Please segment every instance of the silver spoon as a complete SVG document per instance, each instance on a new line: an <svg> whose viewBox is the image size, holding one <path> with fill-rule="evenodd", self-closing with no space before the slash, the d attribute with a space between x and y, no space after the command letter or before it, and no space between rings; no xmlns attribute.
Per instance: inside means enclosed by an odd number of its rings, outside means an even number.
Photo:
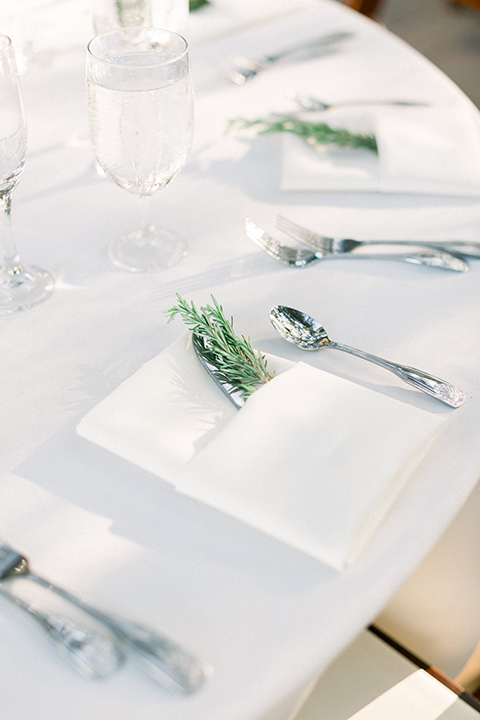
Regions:
<svg viewBox="0 0 480 720"><path fill-rule="evenodd" d="M326 103L310 95L303 93L291 92L286 96L295 101L303 110L310 111L324 111L338 107L361 106L386 106L409 107L426 107L430 105L424 102L401 100L366 100L348 101L339 103L331 104Z"/></svg>
<svg viewBox="0 0 480 720"><path fill-rule="evenodd" d="M81 625L77 622L56 613L52 613L41 609L36 603L24 601L0 584L0 593L9 599L18 607L30 614L42 627L53 641L55 648L81 675L90 679L98 679L111 675L123 663L125 656L118 644L105 634L97 630Z"/></svg>
<svg viewBox="0 0 480 720"><path fill-rule="evenodd" d="M277 305L270 310L270 320L275 328L283 338L303 349L312 351L328 347L346 352L371 362L392 372L408 384L454 408L459 408L464 402L467 396L464 392L447 382L430 374L412 367L400 365L382 358L348 346L330 340L324 328L313 318L301 311L281 305Z"/></svg>

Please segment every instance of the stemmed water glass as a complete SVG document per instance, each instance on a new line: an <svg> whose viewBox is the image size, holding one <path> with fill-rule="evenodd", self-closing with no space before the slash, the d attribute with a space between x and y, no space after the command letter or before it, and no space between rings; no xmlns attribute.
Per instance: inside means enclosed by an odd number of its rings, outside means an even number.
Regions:
<svg viewBox="0 0 480 720"><path fill-rule="evenodd" d="M27 134L22 100L14 54L10 37L0 34L0 241L3 259L3 265L0 271L0 313L4 314L27 308L44 300L54 291L54 281L52 275L47 270L22 263L16 249L12 234L11 221L12 193L22 177L26 155Z"/></svg>
<svg viewBox="0 0 480 720"><path fill-rule="evenodd" d="M141 272L162 270L177 263L185 253L185 241L176 232L152 226L148 219L148 211L152 194L166 186L175 177L185 164L191 147L193 131L193 104L187 44L182 36L164 29L138 27L118 29L95 37L88 45L87 66L88 109L91 135L96 158L105 173L121 187L136 195L142 207L140 228L114 239L109 246L109 257L115 265L133 271Z"/></svg>

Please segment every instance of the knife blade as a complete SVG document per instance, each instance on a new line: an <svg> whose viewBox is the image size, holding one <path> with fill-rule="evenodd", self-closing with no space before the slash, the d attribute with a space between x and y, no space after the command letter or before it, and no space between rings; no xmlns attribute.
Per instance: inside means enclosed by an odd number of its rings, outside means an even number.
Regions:
<svg viewBox="0 0 480 720"><path fill-rule="evenodd" d="M206 351L204 340L198 335L192 332L192 342L196 355L207 372L220 389L225 393L238 410L246 403L246 398L242 389L225 381L221 376L216 366L208 360L205 355Z"/></svg>

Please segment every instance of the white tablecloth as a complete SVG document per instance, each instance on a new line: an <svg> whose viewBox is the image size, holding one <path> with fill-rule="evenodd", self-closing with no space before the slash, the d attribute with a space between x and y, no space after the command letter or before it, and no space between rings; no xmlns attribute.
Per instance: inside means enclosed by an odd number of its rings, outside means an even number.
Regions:
<svg viewBox="0 0 480 720"><path fill-rule="evenodd" d="M217 673L201 694L185 699L169 696L130 664L114 678L94 685L76 676L51 650L39 630L0 597L2 712L5 718L113 719L226 720L286 719L286 698L294 698L380 610L427 553L460 508L478 479L480 464L479 337L480 261L472 261L470 272L463 275L398 263L337 260L296 271L276 264L245 238L242 228L246 216L273 230L277 211L331 235L380 238L479 239L480 203L474 199L397 195L281 192L280 185L281 139L273 135L255 140L224 134L227 119L293 108L284 92L294 87L319 94L328 101L371 95L418 98L471 112L470 102L441 73L384 28L330 0L318 0L307 7L205 42L191 29L190 45L196 93L196 143L188 164L176 180L154 199L157 219L187 235L189 252L181 264L162 274L131 274L112 268L105 253L108 239L136 220L132 196L95 175L86 122L84 56L89 29L78 24L76 45L46 68L28 71L22 78L30 141L26 171L14 198L13 216L21 256L54 271L58 288L47 302L25 313L0 319L2 338L2 405L0 471L0 535L28 554L35 569L70 589L86 593L108 609L151 623L213 662ZM269 323L268 311L275 302L297 307L322 320L332 338L443 376L468 392L467 404L455 412L405 385L384 371L354 358L328 351L300 357L323 369L447 417L447 426L417 481L404 492L360 561L342 575L172 491L169 485L76 436L78 419L185 330L179 321L167 325L163 311L174 303L177 292L201 305L213 293L257 347L296 360L301 352L281 341ZM339 53L301 64L279 66L241 88L228 84L217 68L228 52L270 52L294 40L336 30L353 30L355 35Z"/></svg>

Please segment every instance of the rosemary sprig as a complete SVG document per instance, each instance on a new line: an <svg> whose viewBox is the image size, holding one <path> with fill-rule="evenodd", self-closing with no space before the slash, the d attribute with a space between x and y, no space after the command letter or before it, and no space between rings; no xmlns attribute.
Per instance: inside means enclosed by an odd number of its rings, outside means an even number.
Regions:
<svg viewBox="0 0 480 720"><path fill-rule="evenodd" d="M189 0L189 9L190 11L194 11L202 7L202 6L210 4L209 0Z"/></svg>
<svg viewBox="0 0 480 720"><path fill-rule="evenodd" d="M258 134L263 134L275 132L289 132L303 138L309 143L313 145L335 144L342 147L357 148L365 148L377 153L378 149L375 137L371 135L354 133L342 128L333 128L325 123L317 123L288 116L281 117L249 120L244 118L237 118L229 121L229 127L237 127L244 129L259 127Z"/></svg>
<svg viewBox="0 0 480 720"><path fill-rule="evenodd" d="M241 389L248 398L260 385L269 381L274 376L268 371L265 356L254 351L248 338L236 335L233 326L233 317L229 320L225 317L223 309L212 294L213 305L206 305L198 310L193 302L189 303L177 293L177 305L165 311L169 318L169 322L179 315L190 330L204 340L206 351L205 358L218 368L218 376L224 381Z"/></svg>

